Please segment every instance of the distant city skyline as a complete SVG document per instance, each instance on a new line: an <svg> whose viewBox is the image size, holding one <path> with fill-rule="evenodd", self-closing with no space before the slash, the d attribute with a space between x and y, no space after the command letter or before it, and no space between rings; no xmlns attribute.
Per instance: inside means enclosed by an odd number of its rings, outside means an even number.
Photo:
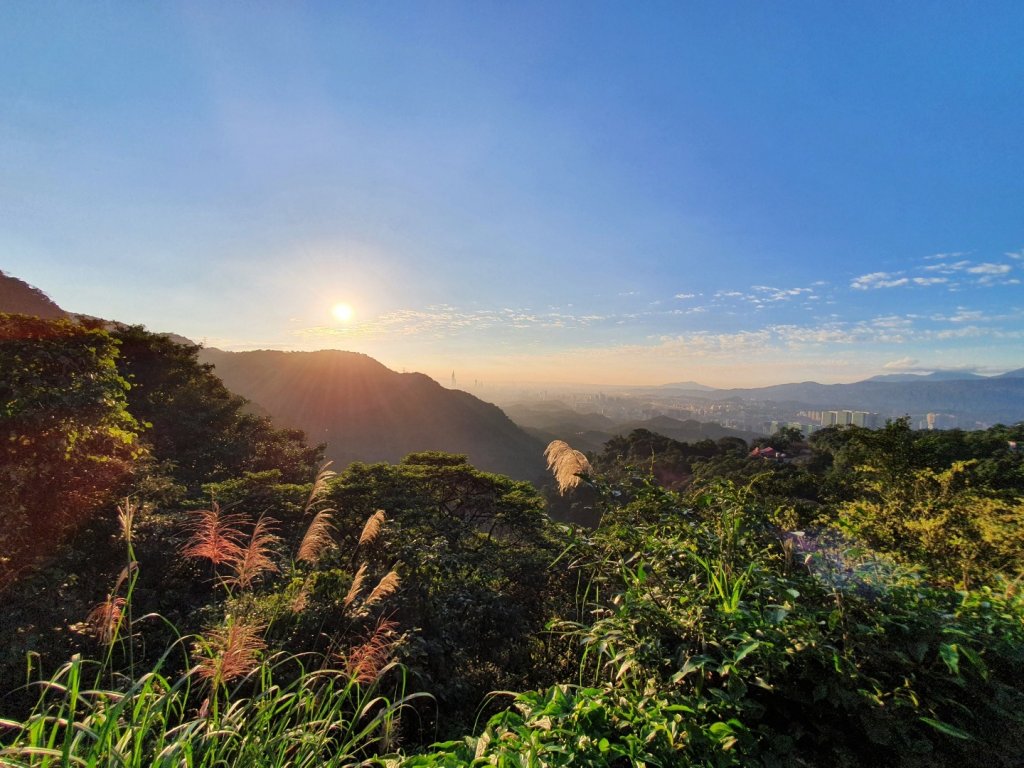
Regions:
<svg viewBox="0 0 1024 768"><path fill-rule="evenodd" d="M1022 4L998 1L975 7L927 3L647 4L630 8L609 3L175 4L55 4L7 4L0 13L0 268L42 289L64 308L173 332L225 349L345 349L369 354L392 368L423 371L439 381L611 385L695 381L714 386L755 386L793 381L850 382L878 374L957 369L992 374L1024 366L1024 202Z"/></svg>

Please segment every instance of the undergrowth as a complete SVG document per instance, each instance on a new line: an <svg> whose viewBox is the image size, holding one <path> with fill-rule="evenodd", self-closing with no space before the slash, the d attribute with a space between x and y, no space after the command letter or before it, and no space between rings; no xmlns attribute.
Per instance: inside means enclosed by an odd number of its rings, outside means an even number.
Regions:
<svg viewBox="0 0 1024 768"><path fill-rule="evenodd" d="M546 630L573 653L573 673L554 686L520 693L495 693L480 711L492 713L468 736L423 747L401 743L400 717L428 693L406 693L404 670L392 660L383 617L363 645L307 654L267 653L257 627L227 615L222 625L199 636L179 638L149 670L138 674L130 651L147 618L131 616L132 588L136 572L128 512L126 570L95 620L109 651L95 662L76 656L49 679L35 683L39 700L28 718L1 722L0 760L15 766L317 766L321 765L434 766L730 766L1019 765L1024 744L1024 600L1011 584L956 590L931 581L925 572L855 545L836 530L794 531L787 510L765 506L749 487L718 481L682 496L637 476L614 488L588 477L602 504L601 526L592 531L577 530L553 565L577 576L576 609L553 619ZM209 511L200 521L209 535L187 546L220 539L228 574L216 576L234 605L246 587L244 550L267 531L243 536L238 524ZM362 601L363 565L338 610L378 603L398 589L398 577L390 571ZM315 562L317 549L329 546L328 511L321 510L313 532L307 535L302 560ZM358 539L362 547L378 535L385 516L375 511ZM575 474L590 470L573 452Z"/></svg>

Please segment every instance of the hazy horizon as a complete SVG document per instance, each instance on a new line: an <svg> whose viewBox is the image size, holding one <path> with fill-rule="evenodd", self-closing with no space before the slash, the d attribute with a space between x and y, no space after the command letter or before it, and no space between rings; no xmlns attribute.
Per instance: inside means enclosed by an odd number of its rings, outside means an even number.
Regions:
<svg viewBox="0 0 1024 768"><path fill-rule="evenodd" d="M620 381L599 379L573 379L569 376L561 379L546 379L514 378L490 380L483 378L471 367L464 370L439 370L435 364L421 369L392 364L388 360L370 354L376 361L397 372L422 373L444 386L450 386L452 374L456 377L456 387L485 397L487 389L551 389L557 391L597 392L606 389L627 388L662 387L683 383L690 383L720 389L741 389L755 387L765 387L804 381L813 381L823 384L837 384L854 383L873 376L903 373L925 376L936 371L975 374L988 377L995 376L1024 367L1020 365L987 371L982 371L975 367L937 368L918 368L912 371L887 369L853 378L830 378L824 370L814 377L802 379L792 377L752 384L740 380L726 379L717 383L713 381L684 377L663 381ZM350 352L355 351L337 348L295 349L259 347L238 347L224 351L242 352L261 351L309 352L328 351Z"/></svg>
<svg viewBox="0 0 1024 768"><path fill-rule="evenodd" d="M66 310L140 324L228 350L336 348L365 353L396 370L421 371L446 384L454 369L460 386L582 386L656 385L689 380L716 387L750 387L798 381L851 382L879 374L958 369L992 375L1024 366L1024 169L1018 129L1024 122L1024 62L1017 39L1024 17L1020 3L990 3L981 10L930 4L645 5L627 10L610 4L338 4L89 6L61 2L0 10L0 94L8 108L0 118L0 268L42 289Z"/></svg>

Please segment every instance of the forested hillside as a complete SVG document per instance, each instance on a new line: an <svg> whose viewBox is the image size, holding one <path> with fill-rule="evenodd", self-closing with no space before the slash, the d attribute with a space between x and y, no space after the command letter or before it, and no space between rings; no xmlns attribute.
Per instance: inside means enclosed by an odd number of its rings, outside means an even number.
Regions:
<svg viewBox="0 0 1024 768"><path fill-rule="evenodd" d="M336 350L313 352L254 351L232 353L206 348L200 358L214 365L217 374L231 391L239 393L271 415L277 425L304 430L312 439L326 444L327 455L342 467L354 461L397 461L410 452L438 450L467 454L476 466L524 480L537 481L545 469L538 457L544 445L514 425L499 408L462 391L447 389L420 373L396 373L366 355Z"/></svg>
<svg viewBox="0 0 1024 768"><path fill-rule="evenodd" d="M539 456L544 444L515 426L500 409L465 392L445 389L421 373L398 374L366 355L335 350L308 353L265 351L233 353L201 348L176 334L148 334L120 323L92 318L85 320L94 327L112 329L122 344L127 375L156 376L159 381L135 379L136 390L152 391L154 385L178 387L187 373L153 370L153 362L162 354L167 362L186 358L212 367L227 389L209 377L204 387L220 388L216 398L229 399L237 407L240 396L250 401L246 413L269 417L279 429L305 432L316 443L324 443L327 457L342 467L354 461L396 461L415 451L438 450L467 454L478 467L537 483L545 470ZM40 290L0 272L0 311L53 319L69 316ZM219 450L216 443L203 439L202 431L216 432L224 423L216 416L204 423L211 415L201 407L180 424L164 423L158 439L163 450L171 440L183 451L209 452ZM146 420L152 409L142 402L147 396L129 391L135 414ZM143 348L159 344L160 351Z"/></svg>
<svg viewBox="0 0 1024 768"><path fill-rule="evenodd" d="M604 415L595 413L580 413L563 404L553 403L514 404L504 409L512 420L546 444L554 439L570 439L581 449L587 451L599 451L608 440L641 429L656 432L679 441L697 442L705 439L715 440L732 437L749 440L756 436L752 433L727 428L713 422L703 422L693 419L680 419L662 415L650 418L616 421Z"/></svg>

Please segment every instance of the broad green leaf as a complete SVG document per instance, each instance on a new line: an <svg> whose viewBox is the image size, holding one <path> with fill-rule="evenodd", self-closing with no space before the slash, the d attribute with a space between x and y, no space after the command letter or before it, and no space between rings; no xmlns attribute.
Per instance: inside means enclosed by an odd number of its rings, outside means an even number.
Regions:
<svg viewBox="0 0 1024 768"><path fill-rule="evenodd" d="M935 729L951 737L964 740L973 740L974 738L971 734L961 729L947 723L931 718L921 716L920 720Z"/></svg>

